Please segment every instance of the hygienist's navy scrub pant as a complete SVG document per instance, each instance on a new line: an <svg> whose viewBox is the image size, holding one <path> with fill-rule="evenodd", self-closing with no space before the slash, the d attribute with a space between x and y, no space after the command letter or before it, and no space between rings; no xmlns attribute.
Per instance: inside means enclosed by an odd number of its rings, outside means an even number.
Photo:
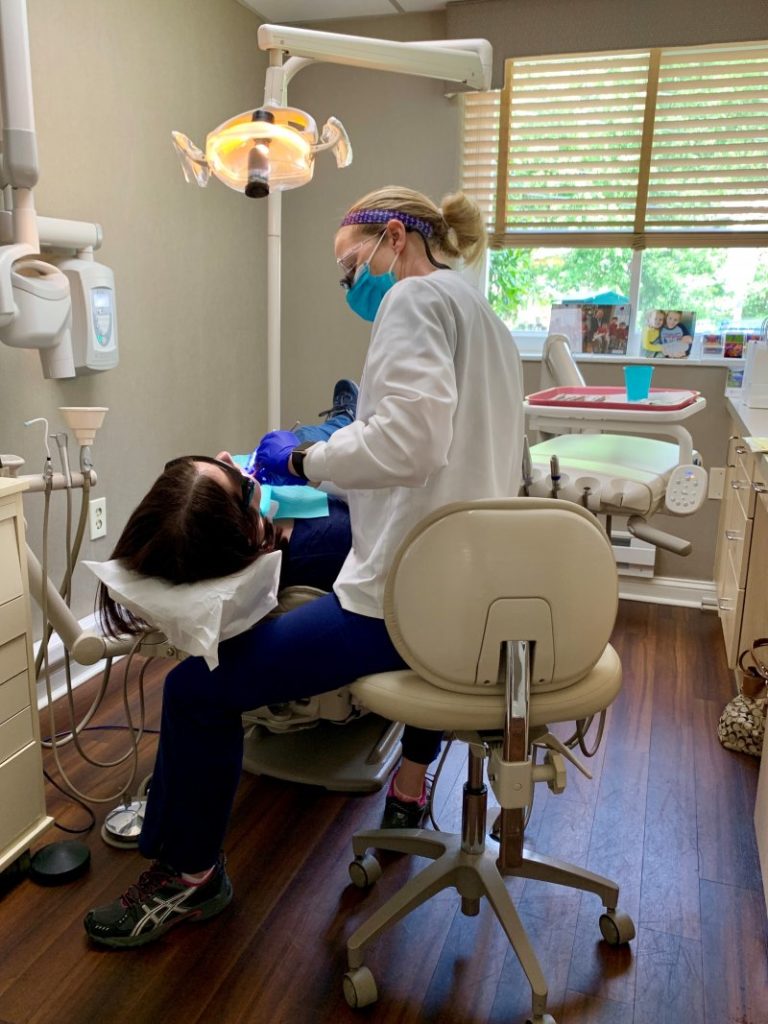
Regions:
<svg viewBox="0 0 768 1024"><path fill-rule="evenodd" d="M319 694L350 683L362 675L407 667L391 643L383 620L343 611L335 595L328 594L275 618L264 620L251 630L219 645L219 666L211 672L202 658L191 656L170 672L165 682L160 740L139 846L145 857L160 859L180 871L197 872L209 868L219 856L241 772L243 749L242 712L261 706ZM404 748L404 756L427 765L439 752L440 734L410 729L413 749Z"/></svg>

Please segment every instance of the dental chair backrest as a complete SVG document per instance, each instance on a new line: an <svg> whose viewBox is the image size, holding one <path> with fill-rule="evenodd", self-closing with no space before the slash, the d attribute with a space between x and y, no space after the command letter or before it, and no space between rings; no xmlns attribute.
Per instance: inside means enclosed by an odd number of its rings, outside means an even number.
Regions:
<svg viewBox="0 0 768 1024"><path fill-rule="evenodd" d="M403 542L387 580L384 611L388 631L399 653L418 675L444 690L467 693L504 693L499 677L501 644L506 641L525 640L533 641L532 686L534 690L558 690L585 676L602 656L614 625L618 595L616 563L609 540L595 517L572 502L533 498L485 499L443 507L421 522Z"/></svg>
<svg viewBox="0 0 768 1024"><path fill-rule="evenodd" d="M558 386L585 386L585 381L573 357L567 337L561 334L549 334L542 349L541 371L539 391Z"/></svg>

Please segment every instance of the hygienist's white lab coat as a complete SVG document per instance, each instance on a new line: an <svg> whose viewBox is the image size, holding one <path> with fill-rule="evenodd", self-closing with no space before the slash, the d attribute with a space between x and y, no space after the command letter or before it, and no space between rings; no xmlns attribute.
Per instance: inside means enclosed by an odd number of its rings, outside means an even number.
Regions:
<svg viewBox="0 0 768 1024"><path fill-rule="evenodd" d="M477 290L454 271L438 270L428 275L403 279L387 293L376 316L360 386L356 421L307 451L303 469L311 480L332 482L348 492L353 544L334 588L345 610L381 618L385 578L398 546L410 529L430 512L454 501L513 496L519 494L524 430L522 364L511 334Z"/></svg>

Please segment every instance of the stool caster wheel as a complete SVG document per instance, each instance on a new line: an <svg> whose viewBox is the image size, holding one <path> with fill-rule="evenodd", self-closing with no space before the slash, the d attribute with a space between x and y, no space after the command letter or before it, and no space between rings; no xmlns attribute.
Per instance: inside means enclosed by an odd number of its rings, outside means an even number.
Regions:
<svg viewBox="0 0 768 1024"><path fill-rule="evenodd" d="M528 1019L525 1024L556 1024L555 1018L546 1012L545 1014L539 1015Z"/></svg>
<svg viewBox="0 0 768 1024"><path fill-rule="evenodd" d="M381 877L382 872L381 865L374 855L367 853L361 856L356 857L354 861L350 863L348 869L350 878L353 884L357 887L363 889L370 887Z"/></svg>
<svg viewBox="0 0 768 1024"><path fill-rule="evenodd" d="M378 996L377 988L372 972L365 966L346 972L343 981L343 990L345 999L348 1005L353 1008L360 1008L376 1003Z"/></svg>
<svg viewBox="0 0 768 1024"><path fill-rule="evenodd" d="M616 946L626 944L634 938L636 933L634 924L630 916L622 912L608 911L600 916L599 925L602 936L609 945Z"/></svg>

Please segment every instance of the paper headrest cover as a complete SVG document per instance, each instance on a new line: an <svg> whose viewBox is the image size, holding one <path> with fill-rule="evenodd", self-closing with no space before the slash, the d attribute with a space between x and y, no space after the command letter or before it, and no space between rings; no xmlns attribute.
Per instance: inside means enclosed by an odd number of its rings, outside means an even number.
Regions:
<svg viewBox="0 0 768 1024"><path fill-rule="evenodd" d="M276 607L281 563L281 552L271 552L260 557L245 570L228 576L204 580L190 584L173 584L155 577L147 577L125 568L116 560L104 562L83 561L107 588L113 599L155 628L162 631L176 647L191 655L202 656L211 670L218 665L218 646L220 642L244 632Z"/></svg>

